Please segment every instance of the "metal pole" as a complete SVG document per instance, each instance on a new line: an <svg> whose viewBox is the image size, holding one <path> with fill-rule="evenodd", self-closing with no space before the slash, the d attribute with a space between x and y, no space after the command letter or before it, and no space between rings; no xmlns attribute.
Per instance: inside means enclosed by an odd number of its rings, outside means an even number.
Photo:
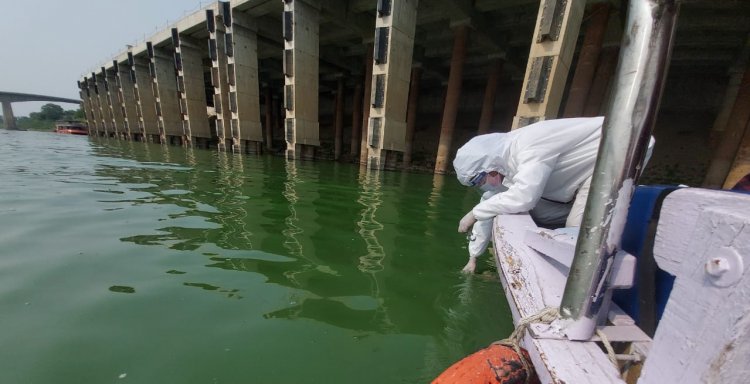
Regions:
<svg viewBox="0 0 750 384"><path fill-rule="evenodd" d="M620 246L620 241L635 180L639 177L657 112L666 76L680 0L630 0L613 94L607 106L601 142L582 225L578 237L574 259L570 271L561 304L560 311L567 337L572 340L587 340L593 335L599 310L602 306L607 288L607 281L614 256Z"/></svg>

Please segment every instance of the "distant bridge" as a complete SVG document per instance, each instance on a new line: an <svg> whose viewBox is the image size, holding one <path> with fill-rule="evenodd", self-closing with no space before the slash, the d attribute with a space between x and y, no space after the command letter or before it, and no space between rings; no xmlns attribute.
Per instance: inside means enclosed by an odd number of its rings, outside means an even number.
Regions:
<svg viewBox="0 0 750 384"><path fill-rule="evenodd" d="M0 100L2 106L5 128L11 130L17 130L18 128L16 124L12 109L11 103L16 102L41 101L59 102L64 103L80 104L82 100L42 95L30 94L11 92L6 92L0 91Z"/></svg>

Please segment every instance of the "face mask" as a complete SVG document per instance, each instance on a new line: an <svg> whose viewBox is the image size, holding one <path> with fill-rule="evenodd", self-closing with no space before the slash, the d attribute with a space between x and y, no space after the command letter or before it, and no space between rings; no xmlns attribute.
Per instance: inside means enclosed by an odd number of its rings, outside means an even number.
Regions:
<svg viewBox="0 0 750 384"><path fill-rule="evenodd" d="M482 191L487 192L493 192L498 191L501 189L501 185L493 185L489 183L486 183L479 187Z"/></svg>
<svg viewBox="0 0 750 384"><path fill-rule="evenodd" d="M496 172L492 172L485 177L484 181L483 179L483 184L479 187L482 191L489 192L499 192L502 188L503 176Z"/></svg>

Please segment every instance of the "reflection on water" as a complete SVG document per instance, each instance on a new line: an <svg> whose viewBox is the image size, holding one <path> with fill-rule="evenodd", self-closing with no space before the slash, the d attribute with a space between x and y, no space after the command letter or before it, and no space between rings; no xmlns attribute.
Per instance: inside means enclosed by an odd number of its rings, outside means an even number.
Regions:
<svg viewBox="0 0 750 384"><path fill-rule="evenodd" d="M359 227L359 233L366 245L367 254L359 258L360 263L358 267L362 272L373 274L382 270L383 268L382 262L385 257L385 252L376 235L378 231L383 230L383 225L376 221L375 216L378 207L381 203L381 197L379 173L365 167L363 167L360 176L360 183L362 191L357 202L363 206L360 221L357 223Z"/></svg>
<svg viewBox="0 0 750 384"><path fill-rule="evenodd" d="M0 333L0 342L16 350L0 352L0 382L108 382L127 372L127 379L136 382L427 382L457 359L510 333L510 316L489 260L484 267L488 274L466 277L458 272L466 259L465 238L455 233L455 223L478 197L444 176L374 171L356 166L326 162L297 162L275 157L247 156L117 140L77 138L29 132L0 133L0 226L4 251L0 258L0 306L5 327L15 331Z"/></svg>

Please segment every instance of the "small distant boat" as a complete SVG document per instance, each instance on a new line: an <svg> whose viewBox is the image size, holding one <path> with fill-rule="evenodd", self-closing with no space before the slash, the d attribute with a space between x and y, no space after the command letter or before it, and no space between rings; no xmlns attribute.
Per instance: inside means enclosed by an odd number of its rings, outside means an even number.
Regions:
<svg viewBox="0 0 750 384"><path fill-rule="evenodd" d="M55 124L55 132L65 134L88 135L88 128L86 123L78 121L56 121Z"/></svg>

